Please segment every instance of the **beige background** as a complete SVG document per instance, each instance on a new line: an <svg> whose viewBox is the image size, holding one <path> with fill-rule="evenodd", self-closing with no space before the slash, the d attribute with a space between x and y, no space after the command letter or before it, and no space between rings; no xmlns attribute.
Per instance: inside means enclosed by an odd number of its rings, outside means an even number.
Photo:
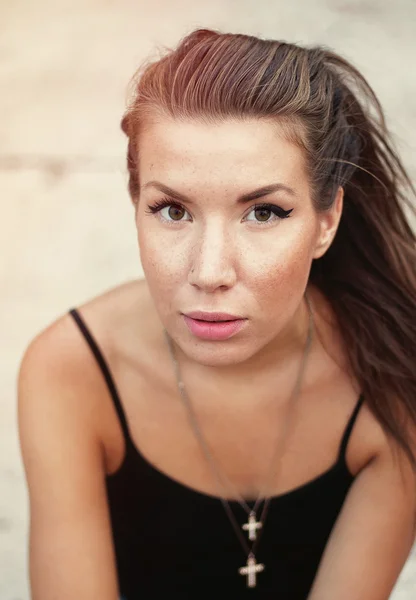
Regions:
<svg viewBox="0 0 416 600"><path fill-rule="evenodd" d="M154 0L150 2L127 0L46 0L5 2L0 3L0 204L2 219L0 242L0 385L0 600L28 600L27 563L28 505L16 431L16 376L20 358L30 339L42 328L70 308L119 283L142 275L131 206L126 189L127 180L124 163L126 141L119 128L129 79L142 59L155 51L156 44L173 45L194 27L204 26L303 43L324 43L343 54L362 70L379 95L405 162L414 177L416 149L416 83L414 75L416 2L412 0L316 0L312 1L262 0ZM392 598L398 600L416 598L416 555L407 562Z"/></svg>

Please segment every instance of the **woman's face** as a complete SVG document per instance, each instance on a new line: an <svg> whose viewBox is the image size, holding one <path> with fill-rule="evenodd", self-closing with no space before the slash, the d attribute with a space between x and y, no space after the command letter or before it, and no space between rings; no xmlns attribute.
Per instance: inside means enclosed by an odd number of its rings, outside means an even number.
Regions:
<svg viewBox="0 0 416 600"><path fill-rule="evenodd" d="M243 363L259 353L290 348L299 332L297 321L313 258L322 256L333 239L341 212L342 198L338 198L336 211L319 215L313 209L302 151L287 140L275 125L254 119L245 122L229 121L214 126L191 121L185 123L166 119L153 124L140 134L138 170L141 188L136 217L142 266L160 321L188 358L205 365L222 366ZM222 341L202 338L191 331L184 316L192 311L224 312L243 317L245 321L238 332ZM244 200L240 198L266 186L277 186L276 190L257 198ZM156 212L157 204L165 199L169 204ZM162 184L173 191L162 190Z"/></svg>

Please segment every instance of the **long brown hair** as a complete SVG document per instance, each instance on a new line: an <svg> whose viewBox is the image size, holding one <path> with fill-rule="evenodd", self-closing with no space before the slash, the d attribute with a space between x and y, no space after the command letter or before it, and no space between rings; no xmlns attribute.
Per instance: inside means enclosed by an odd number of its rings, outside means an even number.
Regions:
<svg viewBox="0 0 416 600"><path fill-rule="evenodd" d="M393 146L380 104L373 90L357 69L339 55L322 46L307 47L241 34L221 33L215 30L198 29L183 38L176 49L168 51L156 61L144 63L133 78L133 96L122 121L122 128L129 138L128 151L129 189L133 202L137 204L140 188L138 174L139 133L149 120L160 115L180 120L196 119L211 123L232 119L259 118L284 125L288 136L304 150L307 161L313 202L317 212L331 208L338 186L344 187L344 208L335 238L326 253L312 263L310 282L316 284L330 301L346 348L349 367L359 384L369 407L382 426L405 451L416 469L409 426L416 424L416 237L405 208L416 217L416 210L406 195L415 195L415 190Z"/></svg>

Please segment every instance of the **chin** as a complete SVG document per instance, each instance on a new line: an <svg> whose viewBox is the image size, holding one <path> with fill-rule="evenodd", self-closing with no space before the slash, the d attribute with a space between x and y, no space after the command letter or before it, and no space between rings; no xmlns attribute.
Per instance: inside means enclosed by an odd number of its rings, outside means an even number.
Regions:
<svg viewBox="0 0 416 600"><path fill-rule="evenodd" d="M239 344L237 339L232 339L220 342L207 341L198 339L184 340L180 339L178 343L182 351L190 360L207 367L226 367L240 364L250 359L258 350L251 347L245 342Z"/></svg>

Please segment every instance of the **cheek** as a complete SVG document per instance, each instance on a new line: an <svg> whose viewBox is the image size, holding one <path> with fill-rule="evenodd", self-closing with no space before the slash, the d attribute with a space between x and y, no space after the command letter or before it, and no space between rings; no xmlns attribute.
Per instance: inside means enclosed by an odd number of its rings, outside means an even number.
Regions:
<svg viewBox="0 0 416 600"><path fill-rule="evenodd" d="M264 238L261 243L248 245L246 239L245 250L242 254L246 267L259 281L269 282L289 278L303 272L310 267L313 252L315 232L312 227L300 226L295 228L286 230Z"/></svg>
<svg viewBox="0 0 416 600"><path fill-rule="evenodd" d="M276 310L284 302L297 301L304 291L308 281L312 261L313 241L313 232L304 230L301 235L293 236L286 240L282 239L260 252L253 249L245 254L243 271L241 273L242 278L250 288L259 305L263 306L270 305L276 305Z"/></svg>
<svg viewBox="0 0 416 600"><path fill-rule="evenodd" d="M146 224L142 227L139 223L138 230L138 238L141 261L146 278L149 282L154 282L155 285L159 284L165 288L175 281L181 278L186 268L185 256L179 245L172 242L172 232L167 232L155 231L151 225Z"/></svg>
<svg viewBox="0 0 416 600"><path fill-rule="evenodd" d="M265 333L266 337L273 332L270 328L270 318L276 324L282 323L291 318L296 311L307 286L311 266L314 241L314 231L308 227L303 227L295 233L291 231L287 236L282 236L278 239L270 240L267 250L263 248L263 253L246 253L245 258L245 272L242 277L249 289L256 307L256 311L265 326Z"/></svg>

